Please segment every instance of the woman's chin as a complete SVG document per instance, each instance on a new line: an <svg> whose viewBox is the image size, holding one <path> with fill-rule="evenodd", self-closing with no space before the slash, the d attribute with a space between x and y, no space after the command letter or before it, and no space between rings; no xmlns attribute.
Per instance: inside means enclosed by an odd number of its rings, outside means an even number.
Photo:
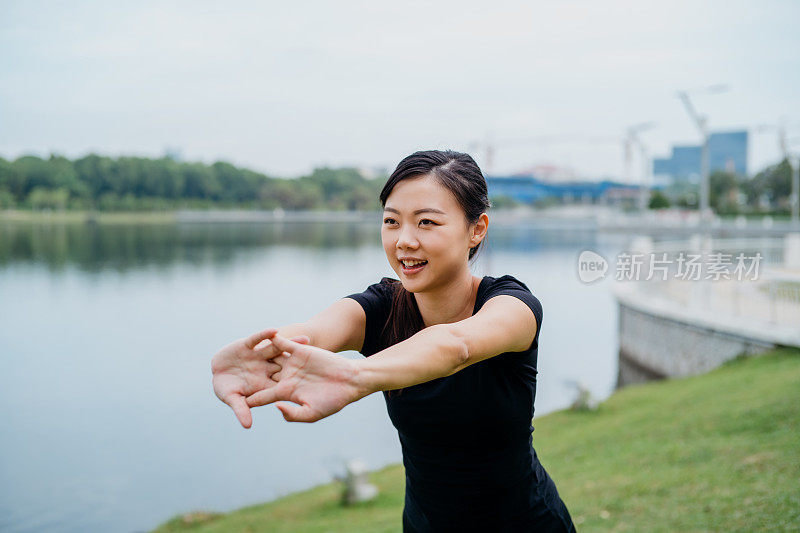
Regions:
<svg viewBox="0 0 800 533"><path fill-rule="evenodd" d="M416 277L407 277L402 275L401 272L399 279L405 289L410 292L415 293L424 291L429 285L429 280L423 279Z"/></svg>

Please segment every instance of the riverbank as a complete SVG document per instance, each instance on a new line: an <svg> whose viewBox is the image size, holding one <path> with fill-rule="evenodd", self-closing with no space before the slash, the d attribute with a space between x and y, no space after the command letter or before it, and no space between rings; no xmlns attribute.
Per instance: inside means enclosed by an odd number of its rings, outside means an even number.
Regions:
<svg viewBox="0 0 800 533"><path fill-rule="evenodd" d="M713 530L718 531L787 530L800 528L800 441L796 438L800 425L800 349L783 349L753 357L736 359L704 375L631 386L617 391L594 412L560 411L535 419L534 446L570 510L578 530L649 531ZM156 532L195 531L199 532L260 531L280 532L363 531L400 531L404 484L402 465L393 465L371 474L371 480L382 490L377 500L350 508L339 507L340 484L332 483L224 514L197 513L178 516L159 527Z"/></svg>
<svg viewBox="0 0 800 533"><path fill-rule="evenodd" d="M490 215L493 225L569 231L598 231L610 233L646 233L650 235L675 237L681 234L688 235L701 231L707 231L716 236L734 235L738 237L778 235L800 231L800 226L791 223L787 217L768 217L750 220L725 217L717 219L707 227L699 224L696 213L684 210L649 211L645 213L625 212L615 207L589 204L540 207L521 206L513 208L492 209ZM380 227L381 211L311 210L284 210L279 208L267 210L232 208L228 209L213 208L207 209L179 209L159 211L96 211L0 209L0 221L40 224L65 224L94 222L104 224L182 224L235 223L239 224L308 222L337 223L362 223Z"/></svg>
<svg viewBox="0 0 800 533"><path fill-rule="evenodd" d="M0 210L0 221L53 224L81 224L89 222L94 222L106 224L143 224L150 223L165 224L177 222L176 211L153 211L133 212L111 211L107 212L101 211L45 210L38 211L26 210Z"/></svg>

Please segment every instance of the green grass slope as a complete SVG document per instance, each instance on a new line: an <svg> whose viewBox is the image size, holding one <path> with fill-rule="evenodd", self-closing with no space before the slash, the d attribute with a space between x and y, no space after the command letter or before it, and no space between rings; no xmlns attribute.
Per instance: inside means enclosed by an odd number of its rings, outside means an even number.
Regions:
<svg viewBox="0 0 800 533"><path fill-rule="evenodd" d="M631 386L616 392L594 412L560 411L535 419L534 445L543 464L554 479L579 531L800 531L800 350L778 350L758 357L737 359L705 375ZM248 532L401 531L404 482L402 465L394 465L371 474L372 481L382 489L378 500L345 509L338 504L342 486L334 483L293 494L278 500L218 515L201 513L176 516L156 531Z"/></svg>

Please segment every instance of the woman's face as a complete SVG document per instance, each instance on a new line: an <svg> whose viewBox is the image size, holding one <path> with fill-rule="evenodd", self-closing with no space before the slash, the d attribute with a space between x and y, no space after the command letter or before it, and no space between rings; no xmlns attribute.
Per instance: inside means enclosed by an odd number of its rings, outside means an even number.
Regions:
<svg viewBox="0 0 800 533"><path fill-rule="evenodd" d="M460 269L468 268L468 250L480 242L482 235L475 236L466 222L464 211L451 192L443 187L429 174L421 177L402 180L394 186L385 204L381 234L384 249L390 264L407 290L411 292L420 292L448 283ZM411 266L404 265L402 258L410 258L425 261L424 265Z"/></svg>

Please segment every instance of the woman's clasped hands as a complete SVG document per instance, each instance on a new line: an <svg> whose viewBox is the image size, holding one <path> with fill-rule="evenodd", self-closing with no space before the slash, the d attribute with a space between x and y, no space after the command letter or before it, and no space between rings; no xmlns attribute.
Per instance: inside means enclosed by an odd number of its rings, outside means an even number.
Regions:
<svg viewBox="0 0 800 533"><path fill-rule="evenodd" d="M308 337L303 335L287 339L277 334L277 328L270 328L233 342L221 349L212 359L213 389L218 398L231 407L242 426L247 429L253 424L250 408L274 403L287 421L300 422L314 422L337 412L368 393L359 386L359 368L357 362L337 355L330 351L310 345Z"/></svg>

